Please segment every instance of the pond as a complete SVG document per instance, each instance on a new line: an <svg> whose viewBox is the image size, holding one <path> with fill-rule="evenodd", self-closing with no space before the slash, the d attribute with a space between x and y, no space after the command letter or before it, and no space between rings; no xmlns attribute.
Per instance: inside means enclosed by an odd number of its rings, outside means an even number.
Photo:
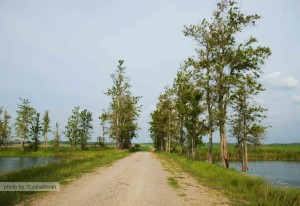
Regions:
<svg viewBox="0 0 300 206"><path fill-rule="evenodd" d="M249 162L249 169L247 172L248 174L255 175L262 177L266 179L268 183L276 186L289 187L296 187L300 188L300 162L277 161L256 161L254 162ZM241 171L241 163L235 162L230 162L230 167L233 168L238 169L236 170Z"/></svg>
<svg viewBox="0 0 300 206"><path fill-rule="evenodd" d="M49 157L45 158L39 157L4 157L0 158L0 173L9 172L7 171L17 170L32 166L39 166L47 164L47 163L59 161L59 158L55 158Z"/></svg>

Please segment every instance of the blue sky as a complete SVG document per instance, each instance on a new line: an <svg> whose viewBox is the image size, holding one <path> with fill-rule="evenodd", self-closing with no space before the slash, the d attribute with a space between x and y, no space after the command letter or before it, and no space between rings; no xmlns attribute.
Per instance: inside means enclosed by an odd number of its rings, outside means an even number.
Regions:
<svg viewBox="0 0 300 206"><path fill-rule="evenodd" d="M181 63L188 57L194 55L194 44L192 40L183 36L182 31L184 25L197 24L204 18L209 18L215 7L216 1L196 0L183 1L179 0L133 0L121 1L83 0L79 1L73 0L0 0L0 105L7 109L12 116L16 117L15 111L20 98L28 98L36 109L43 114L46 109L50 110L51 124L53 129L57 121L63 130L74 106L79 106L93 112L94 118L94 138L100 134L99 122L98 117L102 109L108 108L109 100L103 93L111 86L112 82L109 75L115 70L119 59L124 59L128 77L131 81L133 93L142 97L140 102L143 106L139 122L142 129L139 133L140 137L133 142L150 142L148 127L149 115L157 102L157 98L166 84L171 84ZM239 6L244 13L251 14L256 13L263 16L256 27L248 29L241 35L241 39L250 35L256 37L261 45L271 47L272 55L267 61L263 68L264 74L261 79L264 84L266 91L257 98L257 102L268 108L266 124L273 126L268 131L266 143L300 142L300 70L299 66L300 50L300 2L296 0L253 0L249 1L239 0ZM217 135L214 140L218 141Z"/></svg>

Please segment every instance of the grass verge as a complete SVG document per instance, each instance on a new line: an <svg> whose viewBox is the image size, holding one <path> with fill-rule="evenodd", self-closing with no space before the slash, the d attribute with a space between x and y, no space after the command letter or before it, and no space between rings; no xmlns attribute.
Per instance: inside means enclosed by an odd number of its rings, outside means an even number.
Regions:
<svg viewBox="0 0 300 206"><path fill-rule="evenodd" d="M163 152L156 153L163 159L169 161L173 161L181 167L183 171L189 173L195 177L202 184L209 187L222 191L231 200L233 205L278 205L287 206L300 205L300 191L296 189L277 188L267 185L263 179L247 175L240 173L233 169L227 170L220 166L198 161L191 160L186 157L175 154L167 154Z"/></svg>
<svg viewBox="0 0 300 206"><path fill-rule="evenodd" d="M70 157L54 163L50 163L46 165L38 167L31 167L17 171L6 173L0 175L0 182L59 182L62 184L64 184L75 178L76 178L87 172L91 172L97 168L97 167L102 166L109 164L118 159L128 156L131 152L126 151L104 150L102 151L77 151ZM22 192L18 191L8 192L0 191L0 205L12 205L26 199L31 195L38 193L39 192ZM71 156L68 153L67 156Z"/></svg>

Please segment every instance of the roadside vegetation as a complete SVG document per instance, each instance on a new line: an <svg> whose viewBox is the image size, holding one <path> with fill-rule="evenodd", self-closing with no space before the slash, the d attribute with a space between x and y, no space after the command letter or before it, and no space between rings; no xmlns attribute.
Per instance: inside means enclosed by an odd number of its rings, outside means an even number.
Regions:
<svg viewBox="0 0 300 206"><path fill-rule="evenodd" d="M183 35L195 41L195 55L186 59L181 65L172 86L166 86L164 91L159 96L155 110L151 114L150 133L153 140L155 149L170 152L176 149L181 154L185 154L197 160L197 149L203 145L203 136L209 136L207 160L211 163L220 159L225 168L229 168L230 152L227 141L228 136L234 137L236 141L236 150L244 172L248 170L249 147L253 145L259 145L264 138L268 126L264 125L265 109L254 100L256 96L265 90L259 79L263 71L263 67L267 59L271 54L270 47L260 46L258 40L252 36L245 37L243 31L250 27L255 27L261 17L256 14L246 14L242 12L238 4L233 0L221 0L216 4L216 8L209 19L202 19L199 24L184 26ZM213 143L213 135L218 132L220 143L217 155Z"/></svg>
<svg viewBox="0 0 300 206"><path fill-rule="evenodd" d="M188 173L195 177L201 184L219 190L231 200L233 205L280 205L284 206L288 205L292 206L300 205L300 189L276 188L269 185L261 178L251 176L238 172L232 168L227 170L220 166L215 164L209 164L208 162L196 161L190 158L177 154L168 154L164 152L157 152L158 156L165 161L173 162L180 166L183 171ZM170 184L172 184L170 179Z"/></svg>
<svg viewBox="0 0 300 206"><path fill-rule="evenodd" d="M300 144L260 144L262 145L249 146L248 151L248 160L253 161L300 161ZM209 160L209 148L207 143L196 148L195 156L194 160ZM239 151L235 144L229 144L228 147L229 157L230 161L240 161ZM213 150L212 150L215 162L221 162L220 153L220 146L217 144L213 144ZM172 152L180 153L180 147L176 147Z"/></svg>
<svg viewBox="0 0 300 206"><path fill-rule="evenodd" d="M130 151L120 151L112 149L97 150L73 151L71 147L62 147L58 154L53 148L46 151L30 152L23 152L18 149L10 149L1 152L1 156L19 156L57 157L57 155L62 158L60 161L37 167L30 167L17 171L0 174L0 182L60 182L60 184L64 184L80 176L85 173L90 172L101 166L107 165L118 159L123 158L129 155ZM42 192L22 192L18 191L10 192L0 192L0 201L1 205L12 205L26 199L31 195Z"/></svg>

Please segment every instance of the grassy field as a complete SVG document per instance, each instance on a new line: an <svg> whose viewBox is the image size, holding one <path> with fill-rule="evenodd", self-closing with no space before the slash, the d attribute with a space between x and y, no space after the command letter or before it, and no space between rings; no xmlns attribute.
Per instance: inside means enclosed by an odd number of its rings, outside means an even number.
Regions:
<svg viewBox="0 0 300 206"><path fill-rule="evenodd" d="M291 189L275 188L266 184L266 183L263 179L247 175L240 173L235 170L231 169L227 170L222 167L217 165L213 165L205 162L192 160L180 155L174 154L167 154L163 152L157 152L158 156L163 159L167 161L172 161L179 165L182 169L184 171L190 174L196 178L200 183L206 186L219 190L231 200L233 205L278 205L287 206L300 205L300 190L295 189Z"/></svg>
<svg viewBox="0 0 300 206"><path fill-rule="evenodd" d="M249 146L248 153L248 157L250 161L253 160L266 160L271 161L275 160L288 161L300 161L300 144L267 144L269 145ZM196 159L201 160L208 160L208 146L207 144L197 149L196 155ZM238 152L234 144L229 144L228 149L229 147L229 154L230 160L234 161L238 161ZM213 152L215 160L216 161L220 161L220 148L219 144L214 144L213 147Z"/></svg>
<svg viewBox="0 0 300 206"><path fill-rule="evenodd" d="M17 171L1 174L0 175L0 182L60 182L60 184L64 184L78 177L84 173L91 172L98 167L109 164L118 159L128 156L131 152L127 151L115 151L114 149L79 151L73 151L68 147L62 147L61 152L57 153L51 149L46 150L48 151L26 152L22 152L18 149L12 148L0 151L1 156L24 157L62 157L61 161L38 167L30 167ZM30 196L39 193L37 192L6 192L0 191L0 205L13 205L25 199Z"/></svg>

